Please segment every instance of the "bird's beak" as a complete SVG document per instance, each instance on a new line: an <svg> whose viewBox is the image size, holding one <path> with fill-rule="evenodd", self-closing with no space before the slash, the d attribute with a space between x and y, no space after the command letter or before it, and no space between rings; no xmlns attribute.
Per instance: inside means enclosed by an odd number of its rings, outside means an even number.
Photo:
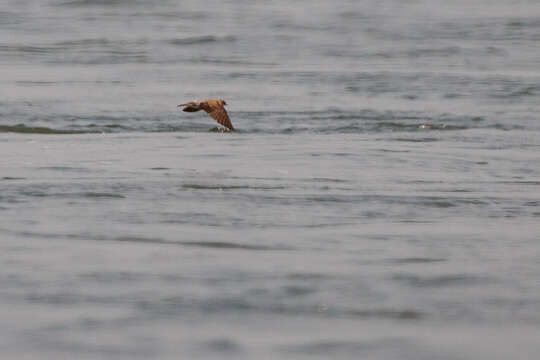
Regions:
<svg viewBox="0 0 540 360"><path fill-rule="evenodd" d="M177 105L177 107L181 107L189 105L187 104L181 104Z"/></svg>

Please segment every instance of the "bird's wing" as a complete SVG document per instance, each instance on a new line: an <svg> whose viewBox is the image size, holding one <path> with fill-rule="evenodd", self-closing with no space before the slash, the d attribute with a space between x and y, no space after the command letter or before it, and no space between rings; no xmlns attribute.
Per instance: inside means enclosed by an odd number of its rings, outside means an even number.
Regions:
<svg viewBox="0 0 540 360"><path fill-rule="evenodd" d="M210 106L208 107L203 107L204 110L213 118L220 124L224 126L230 130L234 130L229 117L224 107L222 106Z"/></svg>
<svg viewBox="0 0 540 360"><path fill-rule="evenodd" d="M188 112L195 112L200 110L200 109L197 103L193 101L187 103L178 105L178 107L184 107L183 111Z"/></svg>

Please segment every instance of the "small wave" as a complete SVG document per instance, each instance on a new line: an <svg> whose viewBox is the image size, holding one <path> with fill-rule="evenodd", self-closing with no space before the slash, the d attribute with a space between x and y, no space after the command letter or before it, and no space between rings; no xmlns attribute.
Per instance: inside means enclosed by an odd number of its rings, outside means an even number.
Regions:
<svg viewBox="0 0 540 360"><path fill-rule="evenodd" d="M476 276L464 274L447 275L443 275L431 277L422 277L411 275L400 274L394 276L392 280L402 283L415 287L446 287L450 286L471 285L478 284L476 283L487 281L488 279L476 277Z"/></svg>
<svg viewBox="0 0 540 360"><path fill-rule="evenodd" d="M441 258L418 257L404 257L406 258L401 258L391 259L390 261L391 263L400 264L422 264L435 263L447 261L445 259Z"/></svg>
<svg viewBox="0 0 540 360"><path fill-rule="evenodd" d="M6 176L1 178L0 179L1 180L7 181L14 180L24 180L27 178L23 177L14 177Z"/></svg>
<svg viewBox="0 0 540 360"><path fill-rule="evenodd" d="M464 130L469 128L467 126L459 125L454 125L443 123L411 123L389 122L379 122L374 125L374 130L381 131L387 131L385 130L395 131L396 130L401 131L438 130L438 131L445 130Z"/></svg>
<svg viewBox="0 0 540 360"><path fill-rule="evenodd" d="M351 202L351 201L350 197L346 196L339 196L325 195L322 195L318 196L313 196L304 198L308 201L319 203L347 203Z"/></svg>
<svg viewBox="0 0 540 360"><path fill-rule="evenodd" d="M224 249L232 249L253 250L277 250L278 248L261 245L257 245L236 243L215 241L195 241L189 242L181 242L182 245L187 246L203 247L207 248Z"/></svg>
<svg viewBox="0 0 540 360"><path fill-rule="evenodd" d="M439 141L439 139L437 138L431 137L411 138L407 138L402 137L398 138L395 138L391 140L402 142L412 142L416 143L433 142Z"/></svg>
<svg viewBox="0 0 540 360"><path fill-rule="evenodd" d="M123 195L114 193L94 192L86 192L81 194L76 194L88 198L107 198L120 199L127 198Z"/></svg>
<svg viewBox="0 0 540 360"><path fill-rule="evenodd" d="M540 87L536 86L527 86L518 89L508 94L509 97L513 97L532 96L537 96L540 92Z"/></svg>
<svg viewBox="0 0 540 360"><path fill-rule="evenodd" d="M361 340L357 341L339 340L316 340L298 344L283 345L275 348L280 352L287 356L293 356L293 358L305 358L310 357L332 359L375 358L369 355L382 353L384 356L375 356L378 358L414 358L403 354L415 353L415 345L406 340L394 338L386 338L381 340ZM439 354L432 353L431 356L424 358L439 358ZM397 356L394 354L402 354Z"/></svg>
<svg viewBox="0 0 540 360"><path fill-rule="evenodd" d="M412 50L406 52L407 57L411 58L428 57L450 57L455 55L459 55L463 53L464 49L456 46L449 46L451 47L435 48L420 48Z"/></svg>
<svg viewBox="0 0 540 360"><path fill-rule="evenodd" d="M509 21L506 24L507 27L512 28L540 28L540 21L536 18L529 19L525 18L521 19L517 19Z"/></svg>
<svg viewBox="0 0 540 360"><path fill-rule="evenodd" d="M98 46L96 45L102 46L106 46L111 44L111 41L105 38L84 38L86 39L73 40L69 40L56 43L55 46L62 47L62 48L69 47L79 47Z"/></svg>
<svg viewBox="0 0 540 360"><path fill-rule="evenodd" d="M221 297L209 299L192 299L176 296L164 298L157 302L141 301L136 304L147 309L152 308L159 312L176 312L181 308L185 310L189 309L206 313L231 313L240 312L244 313L295 315L305 315L338 318L355 318L359 319L374 318L402 321L420 320L426 317L425 313L412 309L397 309L389 308L361 309L334 307L326 304L290 304L280 301L268 301L269 295L265 294L263 299L257 298L256 293L252 292L250 297ZM306 286L301 288L302 296L316 292L318 288ZM292 295L286 289L279 289L276 295L280 297L284 296L288 298Z"/></svg>
<svg viewBox="0 0 540 360"><path fill-rule="evenodd" d="M21 192L21 195L28 197L51 198L55 198L64 199L62 198L74 199L83 198L99 200L100 199L123 199L127 197L118 193L95 192L69 193L59 192L50 192L44 191L37 189L30 189Z"/></svg>
<svg viewBox="0 0 540 360"><path fill-rule="evenodd" d="M19 80L21 81L16 81L17 86L18 85L27 86L50 86L55 84L55 82L49 81L23 81Z"/></svg>
<svg viewBox="0 0 540 360"><path fill-rule="evenodd" d="M243 189L247 189L250 187L246 185L215 185L193 184L185 184L181 187L185 189L198 190L230 190Z"/></svg>
<svg viewBox="0 0 540 360"><path fill-rule="evenodd" d="M418 320L422 319L425 315L424 313L414 310L407 309L403 310L393 309L375 309L371 310L353 310L346 313L352 316L364 318L375 318L397 320Z"/></svg>
<svg viewBox="0 0 540 360"><path fill-rule="evenodd" d="M540 95L540 87L536 84L531 83L513 82L507 82L504 86L498 87L491 91L491 97L499 99L506 99L510 100L517 99L524 97L534 97Z"/></svg>
<svg viewBox="0 0 540 360"><path fill-rule="evenodd" d="M502 184L517 185L521 186L522 185L527 185L538 186L540 185L540 181L529 181L523 180L521 181L518 180L514 181L499 181L496 183Z"/></svg>
<svg viewBox="0 0 540 360"><path fill-rule="evenodd" d="M273 112L263 115L257 112L251 113L238 113L237 117L250 118L259 118L265 115L269 120L255 122L259 126L265 126L265 128L251 129L247 132L265 132L283 134L289 134L309 132L325 134L340 133L367 133L378 132L382 133L395 132L414 132L419 133L468 130L487 126L484 118L480 116L460 115L447 114L433 115L412 111L379 111L368 109L357 111L343 111L336 108L315 112ZM274 124L274 128L269 128L267 124Z"/></svg>
<svg viewBox="0 0 540 360"><path fill-rule="evenodd" d="M272 250L292 250L293 248L281 246L272 246L244 243L240 243L220 241L181 241L169 240L162 238L151 238L136 236L120 236L122 237L110 238L100 238L95 240L103 240L123 242L144 243L170 245L174 245L192 247L210 248L219 249L228 249L251 250L261 251Z"/></svg>
<svg viewBox="0 0 540 360"><path fill-rule="evenodd" d="M61 2L56 5L60 6L73 7L96 6L108 6L133 5L133 1L129 0L73 0Z"/></svg>
<svg viewBox="0 0 540 360"><path fill-rule="evenodd" d="M54 47L37 46L23 45L0 45L0 53L4 53L8 54L13 53L39 54L44 54L51 53L57 49Z"/></svg>
<svg viewBox="0 0 540 360"><path fill-rule="evenodd" d="M263 186L241 185L226 185L214 184L216 185L210 184L185 184L181 187L185 189L196 190L233 190L250 189L267 190L284 189L284 186Z"/></svg>
<svg viewBox="0 0 540 360"><path fill-rule="evenodd" d="M37 170L48 170L66 172L66 171L79 172L87 172L91 171L87 168L82 167L62 166L45 166L41 167L38 167Z"/></svg>
<svg viewBox="0 0 540 360"><path fill-rule="evenodd" d="M306 180L308 181L321 182L325 182L342 183L347 183L350 181L348 180L341 179L335 178L330 178L314 177L316 178L310 178Z"/></svg>
<svg viewBox="0 0 540 360"><path fill-rule="evenodd" d="M104 39L84 39L80 40L67 41L42 45L27 44L19 45L0 45L0 53L4 56L16 57L28 59L33 59L53 63L58 63L58 52L63 53L61 63L84 64L108 64L131 63L147 63L150 59L150 55L142 45L144 45L146 40L142 39L138 39L133 41L115 41Z"/></svg>
<svg viewBox="0 0 540 360"><path fill-rule="evenodd" d="M198 36L172 39L168 41L169 44L181 46L186 45L204 44L208 43L221 42L229 42L237 40L232 36L225 36L221 37L210 35L205 36Z"/></svg>
<svg viewBox="0 0 540 360"><path fill-rule="evenodd" d="M188 61L195 64L205 64L226 65L251 66L273 66L277 65L276 63L261 61L252 61L248 60L244 57L232 57L226 58L222 57L203 55L198 56L194 56Z"/></svg>
<svg viewBox="0 0 540 360"><path fill-rule="evenodd" d="M137 45L144 45L147 41L144 39L129 41L110 40L105 38L84 38L86 39L73 40L69 40L48 44L50 45L0 45L0 51L7 54L12 53L19 53L32 55L47 54L55 54L59 51L80 50L84 51L84 54L88 55L88 48L102 48L106 50L104 54L121 55L127 56L132 55L144 55L144 52L138 52L131 49L133 47Z"/></svg>
<svg viewBox="0 0 540 360"><path fill-rule="evenodd" d="M520 125L512 124L506 124L497 123L487 126L487 128L501 130L505 131L516 130L520 130L524 129L524 127Z"/></svg>
<svg viewBox="0 0 540 360"><path fill-rule="evenodd" d="M84 131L65 130L61 130L45 127L28 127L24 125L16 125L12 126L6 125L0 125L0 133L10 133L33 134L77 134L88 133Z"/></svg>
<svg viewBox="0 0 540 360"><path fill-rule="evenodd" d="M92 130L88 132L92 132L97 133L118 132L125 132L134 131L137 129L132 127L124 125L116 124L98 124L92 123L86 126Z"/></svg>

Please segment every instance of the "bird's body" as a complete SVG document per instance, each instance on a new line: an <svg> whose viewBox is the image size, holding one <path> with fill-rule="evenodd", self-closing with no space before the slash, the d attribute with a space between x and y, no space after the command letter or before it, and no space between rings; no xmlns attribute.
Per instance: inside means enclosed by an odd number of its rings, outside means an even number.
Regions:
<svg viewBox="0 0 540 360"><path fill-rule="evenodd" d="M183 104L178 105L178 107L184 107L182 111L189 112L194 112L202 110L206 112L220 124L232 131L234 131L234 127L232 125L228 115L225 109L226 101L219 99L207 98L209 99L204 99L196 100Z"/></svg>

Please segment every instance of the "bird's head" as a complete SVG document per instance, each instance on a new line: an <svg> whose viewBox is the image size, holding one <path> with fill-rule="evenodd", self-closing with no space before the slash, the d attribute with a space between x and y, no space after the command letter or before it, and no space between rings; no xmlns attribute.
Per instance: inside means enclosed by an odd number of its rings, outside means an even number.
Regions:
<svg viewBox="0 0 540 360"><path fill-rule="evenodd" d="M224 106L227 105L227 104L222 98L221 101Z"/></svg>

